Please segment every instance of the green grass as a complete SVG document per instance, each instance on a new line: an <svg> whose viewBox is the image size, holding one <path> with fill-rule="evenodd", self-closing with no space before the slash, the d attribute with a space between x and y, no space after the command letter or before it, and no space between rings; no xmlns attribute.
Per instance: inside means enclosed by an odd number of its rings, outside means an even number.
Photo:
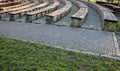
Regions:
<svg viewBox="0 0 120 71"><path fill-rule="evenodd" d="M86 54L76 52L61 50L63 49L54 48L52 47L39 44L32 43L9 38L0 36L0 71L120 71L120 61L119 61L112 59L99 56L92 55Z"/></svg>
<svg viewBox="0 0 120 71"><path fill-rule="evenodd" d="M116 27L116 31L120 32L120 18L119 20Z"/></svg>

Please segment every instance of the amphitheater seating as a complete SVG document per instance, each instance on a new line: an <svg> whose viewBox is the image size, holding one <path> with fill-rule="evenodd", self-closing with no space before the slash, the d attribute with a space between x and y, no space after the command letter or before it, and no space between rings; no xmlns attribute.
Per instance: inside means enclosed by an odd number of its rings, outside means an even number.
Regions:
<svg viewBox="0 0 120 71"><path fill-rule="evenodd" d="M0 7L5 7L9 6L16 5L21 3L21 1L15 1L13 2L8 2L0 3Z"/></svg>
<svg viewBox="0 0 120 71"><path fill-rule="evenodd" d="M15 5L6 7L0 7L0 10L3 10L1 11L0 12L0 19L3 18L6 20L10 19L8 20L13 21L17 20L15 21L23 20L21 21L25 20L26 22L30 22L34 21L36 23L41 22L41 21L47 24L52 24L56 22L68 14L71 10L72 8L73 11L72 7L72 3L78 7L78 9L78 11L74 14L69 17L72 20L68 23L72 23L68 25L67 26L71 25L69 26L73 27L81 27L81 26L83 23L88 13L88 6L90 6L94 8L99 14L98 16L97 14L97 18L100 14L101 21L100 19L100 24L102 21L102 24L101 25L97 25L101 27L102 25L102 29L109 30L115 29L116 25L116 24L118 21L118 20L115 15L111 12L111 10L100 5L95 3L88 2L88 1L73 0L67 1L69 0L36 0L38 1L30 0L26 0L26 1L20 4ZM43 16L45 16L45 18L43 18L47 21L46 22L42 20L33 21L37 19L38 19ZM11 3L9 2L2 2L4 3L0 3L0 5L7 3ZM60 1L61 1L65 4L60 5ZM62 26L66 23L66 22L62 22ZM25 19L24 19L20 17L25 16ZM59 6L60 9L56 10ZM91 15L91 11L90 9L90 13ZM75 8L76 11L77 9L77 8ZM70 15L72 13L71 11ZM90 18L89 16L88 19ZM111 25L112 23L112 27ZM18 19L19 18L21 19ZM59 22L58 23L59 25Z"/></svg>
<svg viewBox="0 0 120 71"><path fill-rule="evenodd" d="M34 3L30 3L30 4L19 7L7 10L3 11L0 11L0 19L4 17L8 17L8 12L10 12L20 10L28 8L36 5L37 4L39 3L36 1Z"/></svg>
<svg viewBox="0 0 120 71"><path fill-rule="evenodd" d="M78 1L72 0L73 3L77 5L80 9L73 15L71 16L72 22L70 26L73 27L81 27L82 24L84 20L88 13L88 9L87 5L86 5L83 3Z"/></svg>
<svg viewBox="0 0 120 71"><path fill-rule="evenodd" d="M10 21L14 21L16 19L21 17L26 13L38 10L48 5L48 2L46 1L43 3L38 5L25 9L17 11L11 12L9 13L10 17L9 16L10 20Z"/></svg>
<svg viewBox="0 0 120 71"><path fill-rule="evenodd" d="M65 6L64 7L53 12L46 15L47 16L46 21L47 24L51 24L55 22L63 17L68 13L69 13L70 9L71 11L72 6L71 2L70 2L66 0L64 0L65 4Z"/></svg>
<svg viewBox="0 0 120 71"><path fill-rule="evenodd" d="M117 17L111 12L112 11L100 5L93 3L89 3L91 6L97 10L101 17L103 22L102 27L102 29L111 31L115 30L116 26L116 24L118 21ZM109 25L109 26L108 27L108 25Z"/></svg>
<svg viewBox="0 0 120 71"><path fill-rule="evenodd" d="M15 11L25 9L33 6L37 4L38 4L37 0L36 2L29 4L19 7L8 10L6 11L12 12L10 11Z"/></svg>
<svg viewBox="0 0 120 71"><path fill-rule="evenodd" d="M59 5L60 4L58 0L54 0L54 3L51 5L36 11L28 13L26 13L26 22L32 22L32 21L41 17L48 13L52 12L52 11L56 10L56 9Z"/></svg>

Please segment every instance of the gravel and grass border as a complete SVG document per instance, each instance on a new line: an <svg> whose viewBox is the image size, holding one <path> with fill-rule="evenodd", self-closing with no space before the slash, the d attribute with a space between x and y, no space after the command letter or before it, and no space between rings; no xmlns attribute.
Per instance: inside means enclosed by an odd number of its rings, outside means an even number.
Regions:
<svg viewBox="0 0 120 71"><path fill-rule="evenodd" d="M0 71L33 71L119 71L120 69L120 61L109 58L107 58L99 56L87 54L85 54L77 52L68 51L57 48L52 47L39 44L27 42L19 40L7 38L7 37L0 36Z"/></svg>

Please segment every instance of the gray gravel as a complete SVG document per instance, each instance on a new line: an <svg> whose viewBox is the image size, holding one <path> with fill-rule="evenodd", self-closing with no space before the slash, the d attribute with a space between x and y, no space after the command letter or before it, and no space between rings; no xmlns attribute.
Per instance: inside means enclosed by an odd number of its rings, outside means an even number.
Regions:
<svg viewBox="0 0 120 71"><path fill-rule="evenodd" d="M92 8L88 6L88 9L89 11L85 21L82 26L83 28L94 29L101 30L101 20L99 14Z"/></svg>
<svg viewBox="0 0 120 71"><path fill-rule="evenodd" d="M90 52L97 54L104 55L115 55L115 51L116 52L114 47L113 36L111 32L104 31L92 30L79 28L63 27L53 25L37 24L27 23L17 22L1 21L0 22L0 35L9 36L7 37L15 38L28 41L40 43L48 44L52 46L56 46L61 47L65 49L69 49L81 51Z"/></svg>

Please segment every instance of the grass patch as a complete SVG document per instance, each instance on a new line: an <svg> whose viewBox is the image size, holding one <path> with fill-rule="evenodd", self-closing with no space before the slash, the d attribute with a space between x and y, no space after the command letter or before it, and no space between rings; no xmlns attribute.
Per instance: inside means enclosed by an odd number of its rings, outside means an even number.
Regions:
<svg viewBox="0 0 120 71"><path fill-rule="evenodd" d="M116 31L120 32L120 18L119 20L116 27Z"/></svg>
<svg viewBox="0 0 120 71"><path fill-rule="evenodd" d="M27 42L22 41L14 39L6 38L8 37L2 37L1 35L0 40L0 71L120 71L120 61L119 61L112 59L99 56L92 55L80 53L77 52L67 51L61 49L55 48L48 46Z"/></svg>

